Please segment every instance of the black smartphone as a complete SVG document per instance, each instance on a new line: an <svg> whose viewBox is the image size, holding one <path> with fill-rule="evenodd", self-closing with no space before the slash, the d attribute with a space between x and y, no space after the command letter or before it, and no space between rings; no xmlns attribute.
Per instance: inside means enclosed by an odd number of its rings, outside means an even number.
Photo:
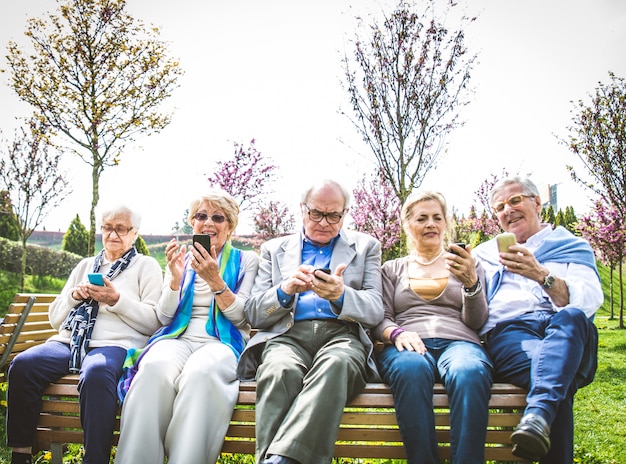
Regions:
<svg viewBox="0 0 626 464"><path fill-rule="evenodd" d="M100 286L104 286L104 284L103 275L99 273L89 273L88 275L88 279L91 284Z"/></svg>
<svg viewBox="0 0 626 464"><path fill-rule="evenodd" d="M317 268L312 272L320 271L324 273L329 274L331 273L331 270L328 268Z"/></svg>
<svg viewBox="0 0 626 464"><path fill-rule="evenodd" d="M211 243L210 240L210 236L207 234L194 234L193 237L193 241L194 247L199 250L199 249L196 245L196 243L198 243L204 247L207 252L210 252Z"/></svg>
<svg viewBox="0 0 626 464"><path fill-rule="evenodd" d="M464 249L465 249L466 245L467 244L463 243L459 242L460 243L454 243L454 245L455 245ZM450 248L449 247L449 251L454 254L459 255L459 253L454 250Z"/></svg>

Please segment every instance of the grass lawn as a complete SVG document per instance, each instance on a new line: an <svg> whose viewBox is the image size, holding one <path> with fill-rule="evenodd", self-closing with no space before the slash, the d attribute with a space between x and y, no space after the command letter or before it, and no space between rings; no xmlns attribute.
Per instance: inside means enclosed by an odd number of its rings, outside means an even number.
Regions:
<svg viewBox="0 0 626 464"><path fill-rule="evenodd" d="M575 423L575 454L576 462L593 464L600 463L626 463L626 330L618 330L616 320L609 321L607 317L596 317L595 321L599 331L598 371L593 382L578 392L574 401Z"/></svg>

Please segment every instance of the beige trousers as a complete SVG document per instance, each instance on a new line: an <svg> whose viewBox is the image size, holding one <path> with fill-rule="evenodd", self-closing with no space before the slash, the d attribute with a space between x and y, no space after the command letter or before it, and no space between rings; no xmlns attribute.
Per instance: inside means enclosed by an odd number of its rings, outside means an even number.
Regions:
<svg viewBox="0 0 626 464"><path fill-rule="evenodd" d="M239 384L236 378L236 357L231 349L216 339L193 341L180 338L173 340L162 340L156 343L142 359L138 372L125 399L122 411L120 438L115 460L115 464L160 464L168 455L168 464L206 464L215 463L219 455L237 397Z"/></svg>

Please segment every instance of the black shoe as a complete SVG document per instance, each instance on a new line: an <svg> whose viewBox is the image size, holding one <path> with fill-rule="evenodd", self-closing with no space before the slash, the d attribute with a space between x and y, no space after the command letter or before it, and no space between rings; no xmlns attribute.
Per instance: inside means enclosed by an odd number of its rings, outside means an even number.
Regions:
<svg viewBox="0 0 626 464"><path fill-rule="evenodd" d="M511 440L515 445L512 451L513 455L530 460L538 460L547 454L551 445L549 436L550 429L547 423L541 416L534 414L526 414L522 419L514 431L511 435Z"/></svg>

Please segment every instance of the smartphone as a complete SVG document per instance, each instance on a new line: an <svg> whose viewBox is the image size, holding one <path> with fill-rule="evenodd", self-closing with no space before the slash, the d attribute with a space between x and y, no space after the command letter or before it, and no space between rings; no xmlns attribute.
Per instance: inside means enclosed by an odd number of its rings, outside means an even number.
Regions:
<svg viewBox="0 0 626 464"><path fill-rule="evenodd" d="M496 236L499 252L508 252L510 246L516 244L516 236L512 233L502 233Z"/></svg>
<svg viewBox="0 0 626 464"><path fill-rule="evenodd" d="M99 273L89 273L88 276L89 283L100 286L104 286L104 284L103 275Z"/></svg>
<svg viewBox="0 0 626 464"><path fill-rule="evenodd" d="M207 252L210 252L211 244L210 240L210 236L207 234L194 234L193 236L193 240L194 248L195 246L197 250L199 248L194 245L198 243L204 247Z"/></svg>
<svg viewBox="0 0 626 464"><path fill-rule="evenodd" d="M455 243L453 244L461 248L465 249L466 245L467 244L463 243L459 242L460 243ZM449 247L449 252L454 254L459 255L459 253L454 250L450 248Z"/></svg>
<svg viewBox="0 0 626 464"><path fill-rule="evenodd" d="M331 273L331 270L328 268L317 268L312 272L320 271L324 273L329 274Z"/></svg>

